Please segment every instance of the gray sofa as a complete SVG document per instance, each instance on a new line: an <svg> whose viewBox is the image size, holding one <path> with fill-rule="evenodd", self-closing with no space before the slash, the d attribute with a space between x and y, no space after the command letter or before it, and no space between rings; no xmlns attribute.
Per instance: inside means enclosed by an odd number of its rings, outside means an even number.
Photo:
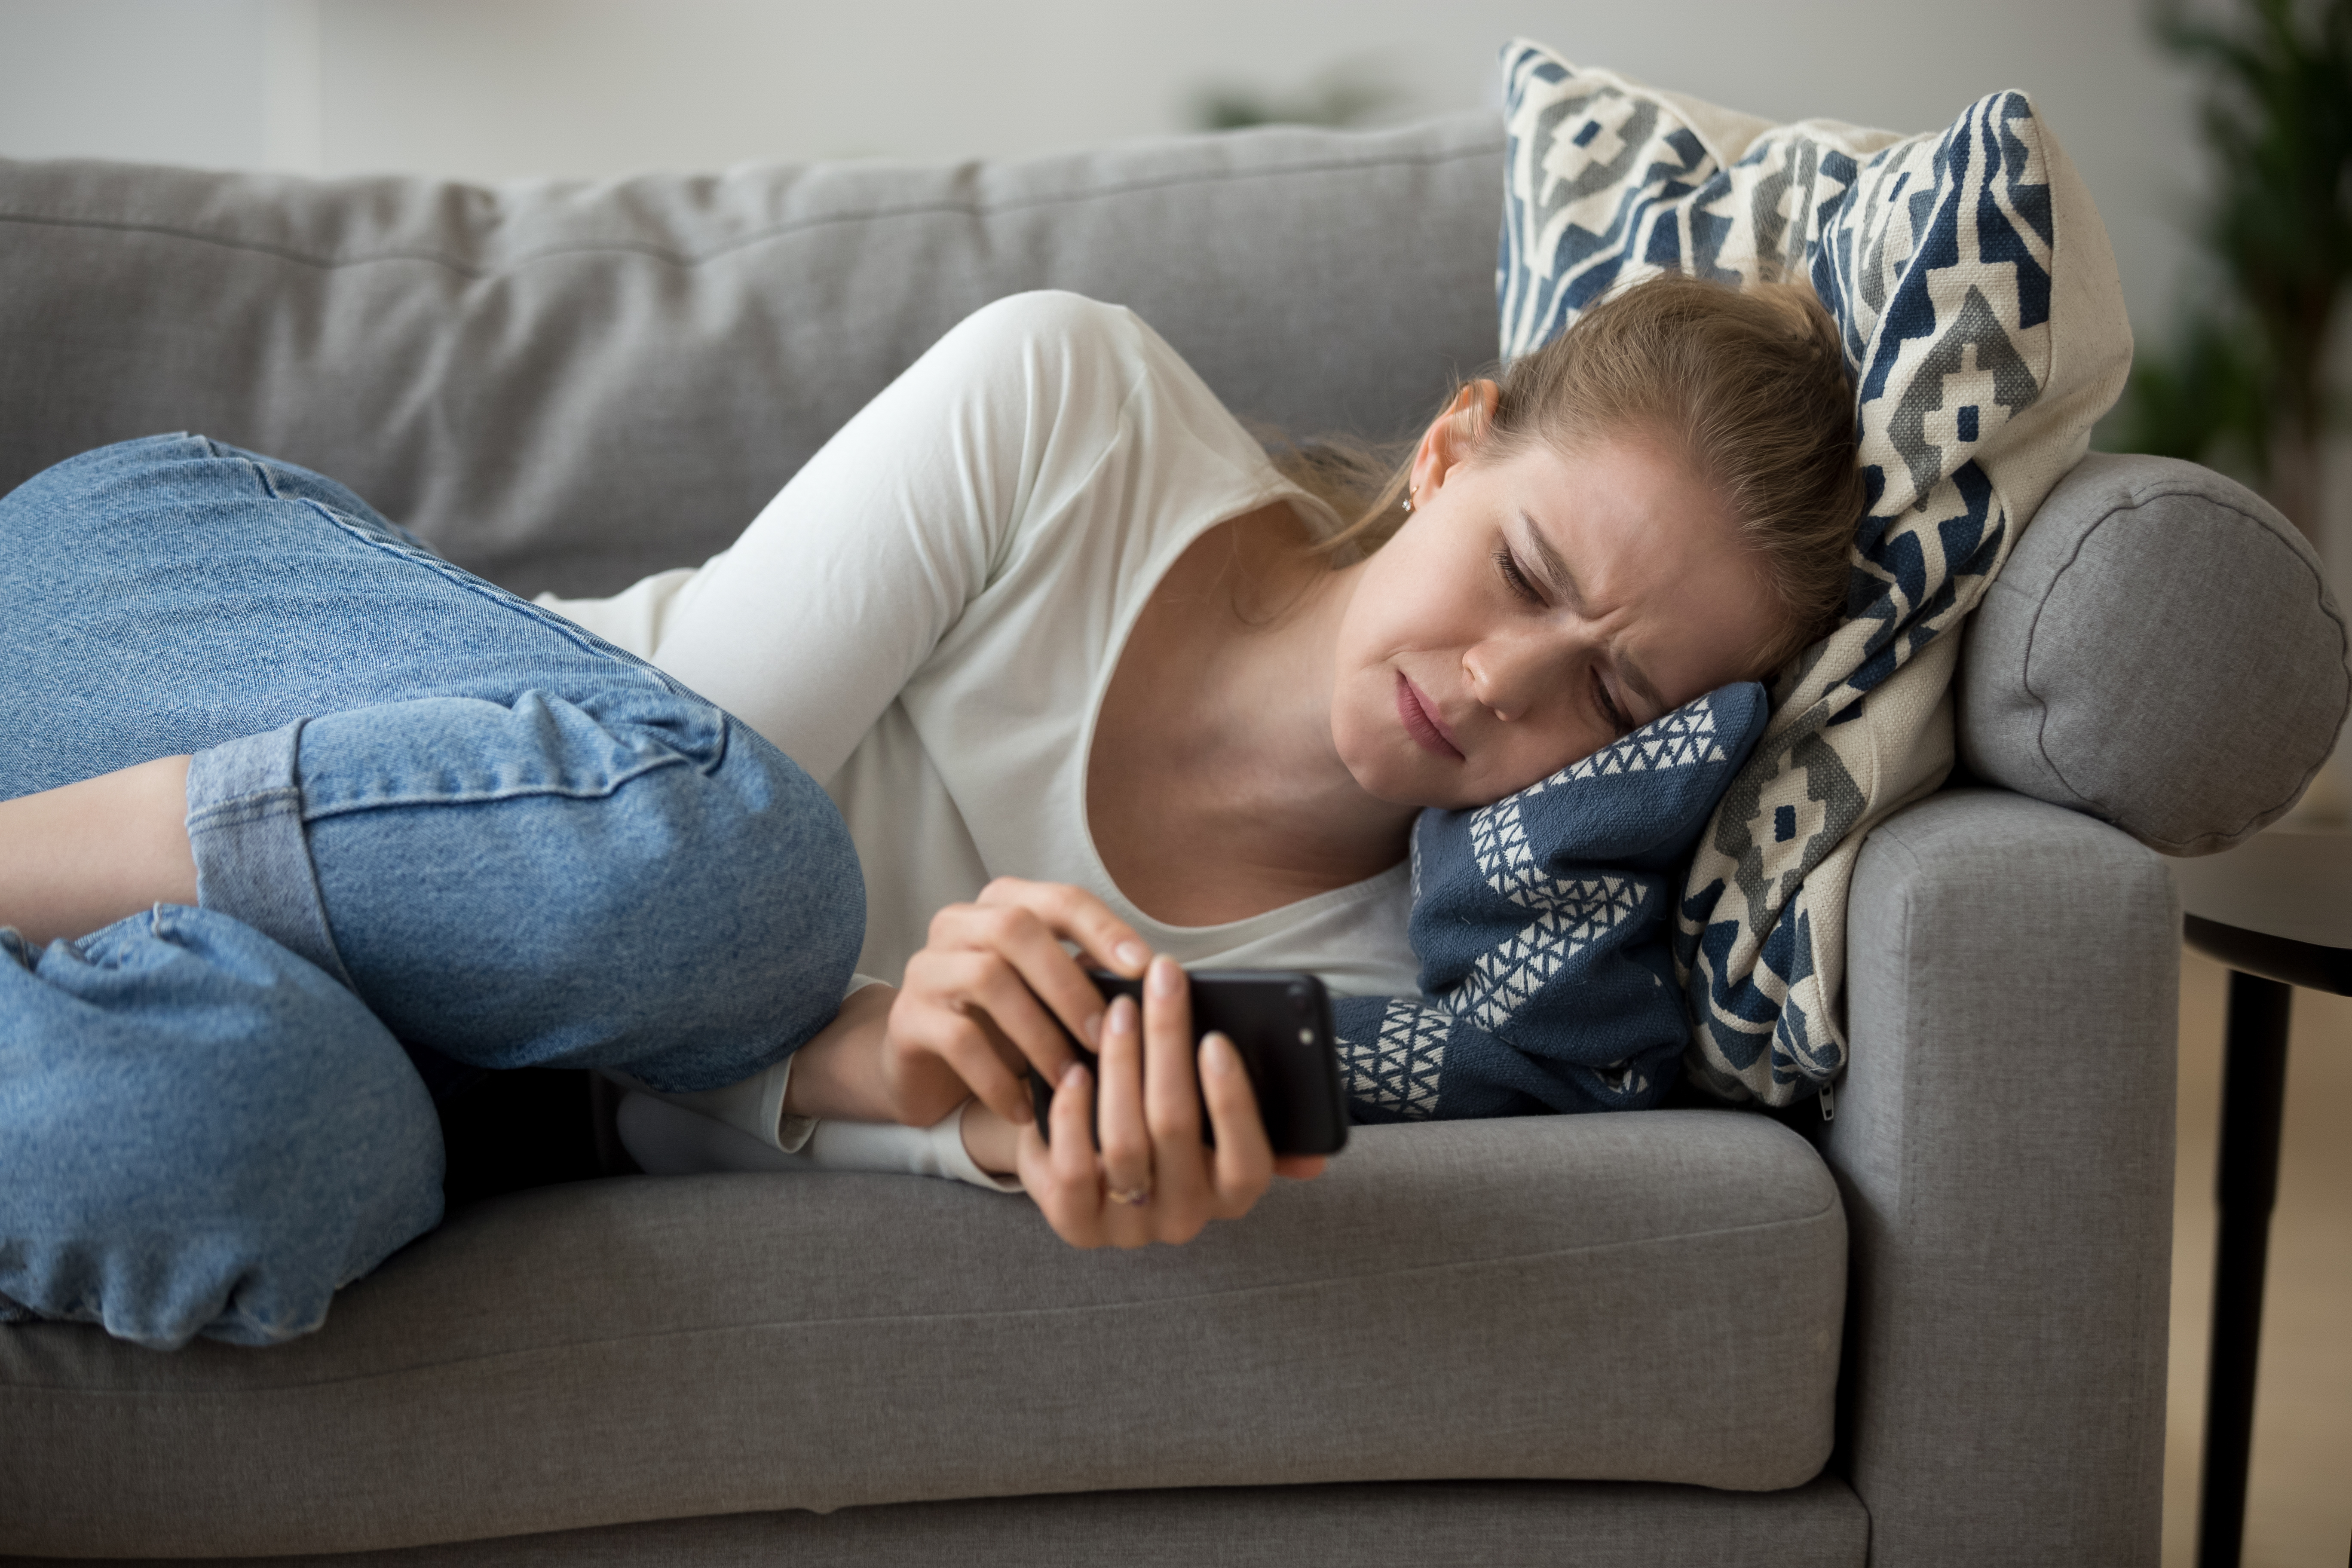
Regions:
<svg viewBox="0 0 2352 1568"><path fill-rule="evenodd" d="M1872 835L1853 886L1847 1007L1853 1061L1832 1119L1720 1109L1361 1130L1325 1180L1284 1189L1187 1249L1071 1253L1019 1201L909 1178L786 1175L576 1181L474 1202L343 1294L319 1335L264 1352L205 1343L159 1355L62 1324L0 1329L0 1555L31 1560L368 1556L370 1564L1083 1563L2068 1564L2155 1562L2163 1428L2179 911L2160 849L2216 849L2283 813L2327 751L2352 697L2343 623L2303 542L2252 496L2185 464L2091 458L2052 495L1968 633L1959 697L1964 774ZM1134 305L1235 408L1294 432L1396 433L1491 356L1501 134L1483 113L1380 133L1270 131L958 168L839 164L489 192L404 178L326 182L94 163L0 163L0 489L89 445L190 428L332 472L464 564L520 591L599 592L713 552L846 416L969 310L1007 291L1058 286Z"/></svg>

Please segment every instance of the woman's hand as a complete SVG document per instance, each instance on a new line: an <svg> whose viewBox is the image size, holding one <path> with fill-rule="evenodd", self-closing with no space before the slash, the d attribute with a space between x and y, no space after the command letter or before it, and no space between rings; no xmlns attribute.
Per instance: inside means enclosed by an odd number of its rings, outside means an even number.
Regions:
<svg viewBox="0 0 2352 1568"><path fill-rule="evenodd" d="M1024 1186L1058 1236L1079 1247L1189 1242L1213 1218L1236 1218L1252 1208L1276 1173L1303 1180L1319 1173L1328 1163L1323 1157L1273 1156L1246 1072L1233 1044L1221 1034L1210 1034L1199 1047L1200 1075L1196 1079L1188 985L1181 967L1164 956L1150 962L1141 1017L1127 997L1115 1000L1104 1016L1099 1045L1100 1095L1097 1106L1091 1075L1074 1062L1059 1077L1050 1112L1051 1146L1033 1124L1021 1130L1017 1164ZM1204 1094L1216 1142L1212 1150L1202 1141L1200 1110ZM1090 1119L1100 1131L1097 1154Z"/></svg>
<svg viewBox="0 0 2352 1568"><path fill-rule="evenodd" d="M933 917L927 944L908 961L904 983L892 1004L877 1064L881 1096L889 1116L908 1125L931 1125L971 1094L1015 1125L1034 1121L1024 1071L1032 1067L1052 1084L1076 1061L1063 1029L1099 1049L1104 1020L1103 998L1063 942L1072 942L1097 966L1129 977L1141 973L1150 959L1149 947L1097 899L1077 887L1000 878L988 885L975 903L950 905Z"/></svg>

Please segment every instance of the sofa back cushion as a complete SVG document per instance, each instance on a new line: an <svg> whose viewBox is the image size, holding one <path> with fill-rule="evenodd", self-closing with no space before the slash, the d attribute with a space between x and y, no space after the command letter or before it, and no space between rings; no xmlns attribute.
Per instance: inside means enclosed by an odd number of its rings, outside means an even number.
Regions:
<svg viewBox="0 0 2352 1568"><path fill-rule="evenodd" d="M128 437L189 428L333 474L461 563L521 592L610 593L649 571L698 563L724 546L825 437L951 325L994 297L1054 286L1131 306L1173 343L1235 410L1304 436L1341 428L1389 435L1433 413L1454 374L1488 362L1503 137L1492 112L1473 112L1389 132L1262 131L1026 160L928 166L850 163L742 166L718 176L472 187L415 177L327 181L86 162L0 163L0 493L71 453Z"/></svg>
<svg viewBox="0 0 2352 1568"><path fill-rule="evenodd" d="M1968 625L1959 677L1959 751L1979 778L2104 818L2166 854L2198 855L2229 848L2287 812L2326 757L2352 706L2347 623L2310 544L2277 512L2242 487L2201 467L2171 459L2089 455L2044 501Z"/></svg>
<svg viewBox="0 0 2352 1568"><path fill-rule="evenodd" d="M73 452L142 433L193 428L333 473L460 563L524 592L600 593L719 550L809 454L868 397L970 310L1001 294L1055 285L1134 305L1238 408L1306 436L1334 427L1382 435L1425 416L1450 382L1492 357L1495 240L1502 211L1503 129L1486 111L1381 133L1268 131L1013 162L930 167L837 164L482 189L409 177L326 181L88 162L0 163L0 492ZM2343 626L2301 542L2239 487L2181 464L2094 458L2042 507L1969 629L1960 688L1959 750L1981 778L2106 817L2163 849L2221 848L2285 809L2344 715Z"/></svg>

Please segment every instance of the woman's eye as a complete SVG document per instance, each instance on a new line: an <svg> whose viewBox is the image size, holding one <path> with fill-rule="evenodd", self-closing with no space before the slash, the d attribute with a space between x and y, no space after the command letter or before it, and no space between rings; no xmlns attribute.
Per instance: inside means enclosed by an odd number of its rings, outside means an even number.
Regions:
<svg viewBox="0 0 2352 1568"><path fill-rule="evenodd" d="M1604 680L1597 674L1592 679L1597 705L1605 721L1609 724L1613 734L1622 737L1630 732L1633 726L1615 702Z"/></svg>
<svg viewBox="0 0 2352 1568"><path fill-rule="evenodd" d="M1493 557L1498 572L1513 593L1530 604L1542 604L1542 596L1522 569L1507 546L1496 548Z"/></svg>

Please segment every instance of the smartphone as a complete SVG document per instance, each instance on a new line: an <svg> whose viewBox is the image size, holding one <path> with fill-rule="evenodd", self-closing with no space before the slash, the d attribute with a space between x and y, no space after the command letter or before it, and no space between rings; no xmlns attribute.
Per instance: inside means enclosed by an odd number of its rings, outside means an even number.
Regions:
<svg viewBox="0 0 2352 1568"><path fill-rule="evenodd" d="M1207 1032L1221 1032L1233 1041L1252 1083L1271 1148L1277 1154L1331 1155L1346 1144L1348 1121L1328 992L1319 978L1301 971L1228 970L1189 973L1195 1047ZM1108 1003L1124 994L1140 1007L1142 982L1099 971L1087 972ZM1048 1137L1052 1088L1033 1071L1031 1084L1040 1132ZM1073 1049L1099 1081L1097 1054L1073 1037ZM1214 1143L1205 1103L1201 1115L1204 1138Z"/></svg>

